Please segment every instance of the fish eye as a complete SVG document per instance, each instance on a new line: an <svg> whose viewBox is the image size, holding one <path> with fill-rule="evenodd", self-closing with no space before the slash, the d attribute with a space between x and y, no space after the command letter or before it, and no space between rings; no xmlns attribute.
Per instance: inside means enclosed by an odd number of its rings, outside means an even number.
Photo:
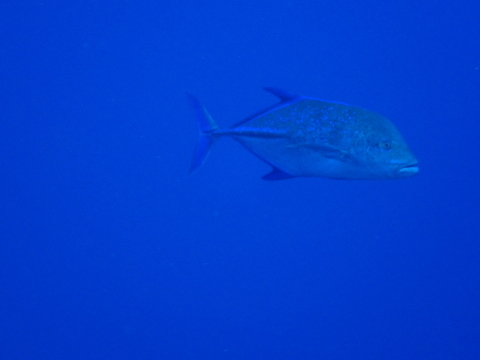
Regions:
<svg viewBox="0 0 480 360"><path fill-rule="evenodd" d="M391 143L387 141L380 141L377 145L377 147L383 150L391 150L392 148Z"/></svg>

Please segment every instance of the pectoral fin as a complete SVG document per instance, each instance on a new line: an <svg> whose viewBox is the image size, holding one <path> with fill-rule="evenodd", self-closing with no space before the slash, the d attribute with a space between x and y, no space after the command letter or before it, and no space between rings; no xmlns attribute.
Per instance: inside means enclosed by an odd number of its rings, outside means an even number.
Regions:
<svg viewBox="0 0 480 360"><path fill-rule="evenodd" d="M306 148L317 151L326 158L340 160L338 161L343 161L350 156L349 152L333 146L326 144L318 144L303 143L290 145L287 147L294 148Z"/></svg>

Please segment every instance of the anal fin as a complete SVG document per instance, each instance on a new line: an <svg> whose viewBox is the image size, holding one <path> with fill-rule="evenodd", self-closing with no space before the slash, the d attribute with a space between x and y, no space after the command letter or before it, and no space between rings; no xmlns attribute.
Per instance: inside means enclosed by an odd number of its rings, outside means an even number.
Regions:
<svg viewBox="0 0 480 360"><path fill-rule="evenodd" d="M282 180L294 178L295 176L289 174L279 169L274 167L271 172L268 173L261 178L264 180L272 181L275 180Z"/></svg>

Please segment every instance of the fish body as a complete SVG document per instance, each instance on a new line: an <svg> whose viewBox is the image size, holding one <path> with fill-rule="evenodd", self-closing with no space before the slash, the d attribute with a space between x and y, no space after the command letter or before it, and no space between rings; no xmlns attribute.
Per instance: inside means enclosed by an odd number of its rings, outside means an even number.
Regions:
<svg viewBox="0 0 480 360"><path fill-rule="evenodd" d="M322 177L338 179L387 179L408 177L418 172L417 161L399 132L388 119L376 113L346 104L299 96L279 89L264 88L281 99L279 103L250 117L228 129L220 129L197 98L189 94L191 103L195 111L200 131L199 142L192 162L191 171L196 170L203 162L216 139L226 136L233 138L254 154L272 166L273 170L264 176L264 180L276 180L297 177Z"/></svg>

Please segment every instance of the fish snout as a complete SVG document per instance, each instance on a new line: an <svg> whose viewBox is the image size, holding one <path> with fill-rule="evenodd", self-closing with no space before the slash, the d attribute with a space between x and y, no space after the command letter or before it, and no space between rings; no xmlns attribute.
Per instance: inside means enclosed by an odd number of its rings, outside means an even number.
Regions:
<svg viewBox="0 0 480 360"><path fill-rule="evenodd" d="M419 170L418 163L416 160L415 162L408 164L400 168L399 171L400 176L405 177L413 176L413 175L417 174Z"/></svg>

